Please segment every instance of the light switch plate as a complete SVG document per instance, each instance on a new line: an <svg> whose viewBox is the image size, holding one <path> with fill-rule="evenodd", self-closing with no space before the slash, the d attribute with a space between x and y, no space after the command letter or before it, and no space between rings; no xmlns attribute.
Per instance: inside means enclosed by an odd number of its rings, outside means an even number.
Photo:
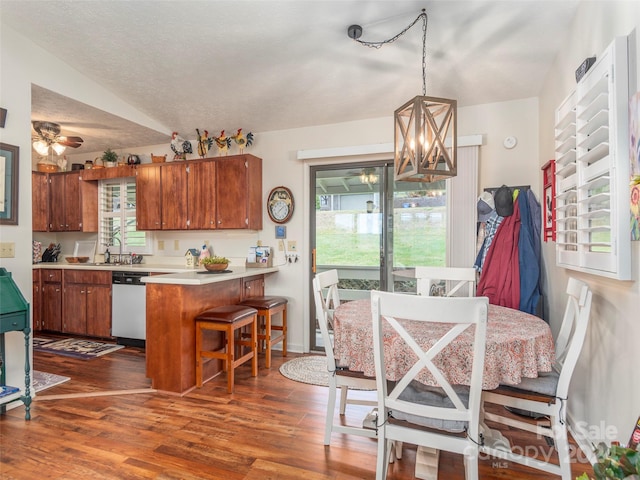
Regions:
<svg viewBox="0 0 640 480"><path fill-rule="evenodd" d="M4 242L0 243L0 258L15 258L15 243L13 242Z"/></svg>

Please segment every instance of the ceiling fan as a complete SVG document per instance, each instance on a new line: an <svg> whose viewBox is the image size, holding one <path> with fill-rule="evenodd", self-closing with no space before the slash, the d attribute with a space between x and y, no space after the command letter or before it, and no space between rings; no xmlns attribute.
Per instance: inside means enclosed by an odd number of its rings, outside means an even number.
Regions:
<svg viewBox="0 0 640 480"><path fill-rule="evenodd" d="M41 155L46 155L49 151L49 146L59 155L63 153L66 147L77 148L81 146L83 142L83 138L76 136L64 136L60 135L61 128L59 124L45 121L33 121L32 124L37 136L33 144L34 149Z"/></svg>

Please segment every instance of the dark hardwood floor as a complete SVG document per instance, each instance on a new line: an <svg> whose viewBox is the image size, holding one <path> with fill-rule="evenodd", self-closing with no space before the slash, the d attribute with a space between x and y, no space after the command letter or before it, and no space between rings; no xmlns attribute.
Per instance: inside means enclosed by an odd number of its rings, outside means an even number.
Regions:
<svg viewBox="0 0 640 480"><path fill-rule="evenodd" d="M0 479L127 479L322 480L375 479L376 441L371 439L334 434L330 448L322 445L327 388L294 382L281 376L277 368L283 363L279 352L274 354L272 369L266 370L261 356L259 376L252 379L248 365L237 369L235 394L227 394L225 377L218 377L183 397L160 393L143 393L100 396L99 392L148 388L150 383L145 376L144 351L129 347L96 359L87 361L44 353L34 353L34 366L36 370L72 377L70 381L42 392L32 406L32 421L24 421L24 407L12 409L0 418ZM489 458L480 459L480 479L542 479L558 477ZM402 459L390 466L389 480L414 479L415 446L405 445ZM439 479L464 480L462 457L444 452L440 456ZM544 440L531 441L512 432L504 432L513 441L550 451ZM352 407L346 421L356 425L369 409L365 407ZM591 472L589 464L574 464L574 473ZM88 394L73 398L58 398L73 394ZM358 393L364 397L373 392Z"/></svg>

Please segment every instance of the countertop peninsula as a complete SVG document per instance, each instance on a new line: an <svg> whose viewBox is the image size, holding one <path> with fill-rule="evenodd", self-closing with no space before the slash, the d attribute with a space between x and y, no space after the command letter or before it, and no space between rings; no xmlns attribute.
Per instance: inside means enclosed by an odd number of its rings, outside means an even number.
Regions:
<svg viewBox="0 0 640 480"><path fill-rule="evenodd" d="M225 305L234 305L249 297L264 295L265 277L278 271L278 267L253 268L235 267L229 265L232 272L221 274L199 274L201 270L143 277L146 284L146 372L152 383L152 387L162 391L183 395L195 387L196 383L195 372L196 352L195 339L195 317L207 309ZM203 365L205 380L218 374L224 370L220 360L211 360ZM211 331L205 340L208 348L214 349L219 348L225 343L220 332Z"/></svg>

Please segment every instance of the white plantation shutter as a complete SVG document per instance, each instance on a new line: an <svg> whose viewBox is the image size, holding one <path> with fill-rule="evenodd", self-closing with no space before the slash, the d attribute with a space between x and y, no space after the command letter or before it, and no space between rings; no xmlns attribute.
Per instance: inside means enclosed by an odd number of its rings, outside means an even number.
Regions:
<svg viewBox="0 0 640 480"><path fill-rule="evenodd" d="M126 177L100 181L99 196L99 234L100 252L104 252L108 245L111 254L119 254L121 249L122 253L152 254L150 233L136 230L136 189L135 178Z"/></svg>
<svg viewBox="0 0 640 480"><path fill-rule="evenodd" d="M556 221L557 235L556 252L557 266L622 280L631 279L631 254L629 220L628 101L628 74L627 39L619 36L605 51L578 84L575 91L556 110Z"/></svg>

